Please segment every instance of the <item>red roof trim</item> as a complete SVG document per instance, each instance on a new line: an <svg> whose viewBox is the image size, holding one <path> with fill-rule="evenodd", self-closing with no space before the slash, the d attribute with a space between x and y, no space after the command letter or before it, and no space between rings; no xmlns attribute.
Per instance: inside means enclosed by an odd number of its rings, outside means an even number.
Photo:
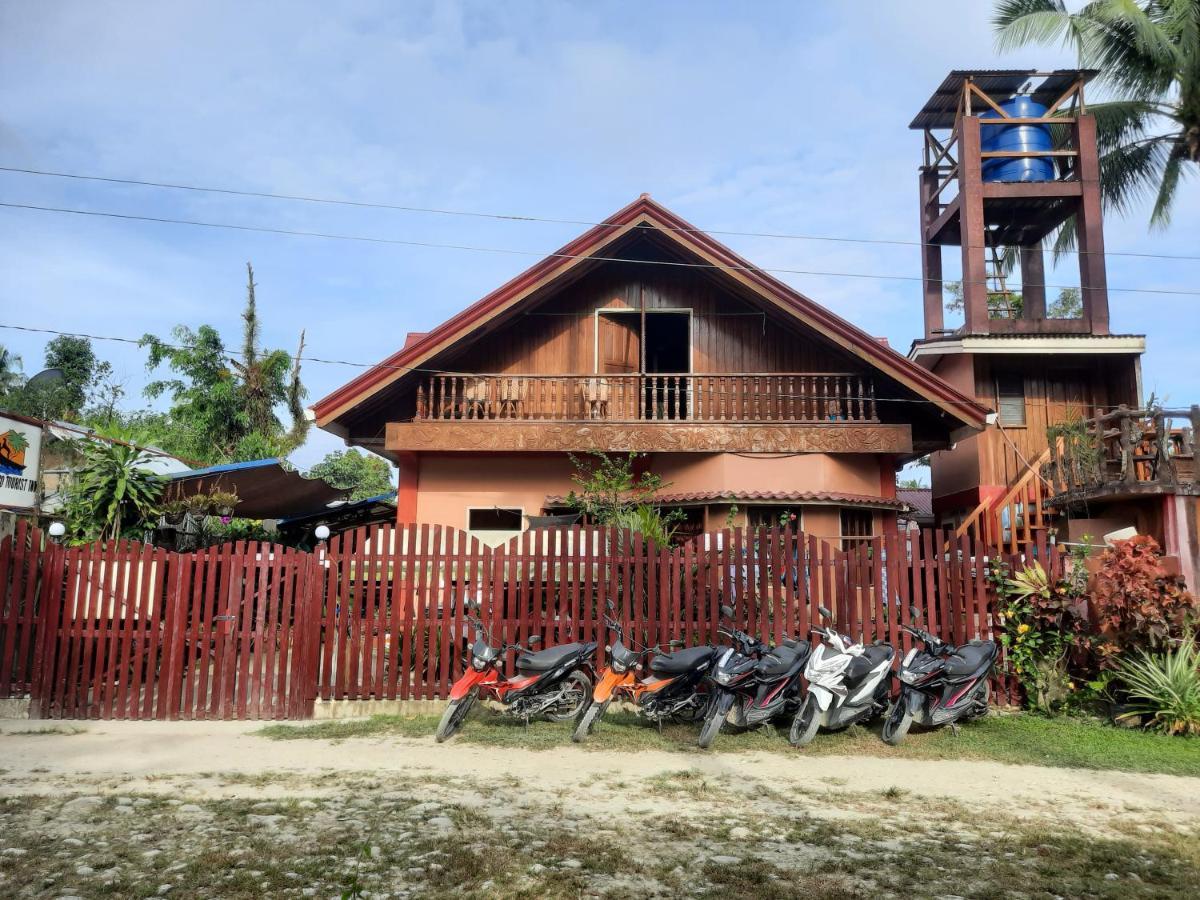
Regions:
<svg viewBox="0 0 1200 900"><path fill-rule="evenodd" d="M837 492L807 491L769 491L735 490L729 491L714 490L708 491L673 492L656 494L652 503L666 505L681 503L718 502L745 502L833 504L889 509L901 511L909 509L909 504L901 500L876 496ZM544 503L551 506L559 505L565 502L565 496L546 496Z"/></svg>
<svg viewBox="0 0 1200 900"><path fill-rule="evenodd" d="M313 405L318 425L325 426L351 404L401 376L404 368L412 365L443 342L458 337L539 281L578 262L568 257L588 255L641 216L665 227L662 233L693 252L707 253L720 265L739 270L728 273L730 277L743 278L761 293L773 299L802 319L810 319L817 329L830 336L867 361L908 382L919 393L936 402L965 424L982 429L988 410L936 376L796 290L768 274L648 197L643 196L459 313L367 371Z"/></svg>

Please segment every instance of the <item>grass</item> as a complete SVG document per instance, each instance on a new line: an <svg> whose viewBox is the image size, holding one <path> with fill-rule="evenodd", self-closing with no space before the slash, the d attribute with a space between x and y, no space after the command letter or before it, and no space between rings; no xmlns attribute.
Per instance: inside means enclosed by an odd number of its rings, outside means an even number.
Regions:
<svg viewBox="0 0 1200 900"><path fill-rule="evenodd" d="M764 751L795 755L867 755L887 758L977 760L1048 766L1167 774L1200 777L1200 740L1118 728L1092 721L1065 717L1052 719L1030 714L995 715L962 726L957 736L945 728L922 732L915 729L899 747L889 747L880 741L877 728L855 727L836 734L822 733L804 750L791 749L782 730L767 727L739 734L722 733L713 746L716 752ZM329 721L310 725L271 724L255 733L276 740L309 739L340 740L363 738L427 738L435 731L438 716L377 716L367 719ZM695 726L667 725L661 731L626 712L610 712L582 747L613 752L659 751L697 754ZM474 713L453 742L540 751L570 745L572 723L531 722L528 726L485 709Z"/></svg>
<svg viewBox="0 0 1200 900"><path fill-rule="evenodd" d="M30 728L15 730L0 731L0 736L40 736L47 735L68 736L86 733L87 729L73 726L50 726L41 728Z"/></svg>

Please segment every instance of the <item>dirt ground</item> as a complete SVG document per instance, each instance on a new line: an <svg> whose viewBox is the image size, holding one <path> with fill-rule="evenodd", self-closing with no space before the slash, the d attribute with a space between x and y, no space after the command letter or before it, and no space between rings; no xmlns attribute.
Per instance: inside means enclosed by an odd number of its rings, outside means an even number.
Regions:
<svg viewBox="0 0 1200 900"><path fill-rule="evenodd" d="M436 896L797 896L1189 896L1200 875L1200 779L987 763L741 753L612 753L571 747L530 753L404 737L275 741L256 735L257 723L71 723L4 722L0 724L0 895L17 897Z"/></svg>

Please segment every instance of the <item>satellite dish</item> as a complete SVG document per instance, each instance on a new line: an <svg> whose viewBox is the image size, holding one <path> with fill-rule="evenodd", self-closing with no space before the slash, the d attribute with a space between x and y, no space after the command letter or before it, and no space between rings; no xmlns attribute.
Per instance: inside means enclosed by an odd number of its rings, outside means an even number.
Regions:
<svg viewBox="0 0 1200 900"><path fill-rule="evenodd" d="M48 368L39 372L30 378L26 385L26 389L36 390L40 390L56 386L60 384L64 381L65 377L63 370L59 368Z"/></svg>

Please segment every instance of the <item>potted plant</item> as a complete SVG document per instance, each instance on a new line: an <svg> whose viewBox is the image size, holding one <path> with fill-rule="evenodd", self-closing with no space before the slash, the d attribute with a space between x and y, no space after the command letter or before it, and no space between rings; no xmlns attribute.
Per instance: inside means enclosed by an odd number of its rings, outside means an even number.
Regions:
<svg viewBox="0 0 1200 900"><path fill-rule="evenodd" d="M187 505L187 510L190 515L197 519L201 519L209 514L212 506L209 495L197 494L190 497L185 501Z"/></svg>
<svg viewBox="0 0 1200 900"><path fill-rule="evenodd" d="M221 517L228 517L232 515L235 507L241 501L236 493L221 491L213 491L208 498L212 509L215 514Z"/></svg>
<svg viewBox="0 0 1200 900"><path fill-rule="evenodd" d="M187 501L180 498L170 500L163 504L162 509L162 518L166 525L177 526L182 523L188 512L189 507Z"/></svg>

